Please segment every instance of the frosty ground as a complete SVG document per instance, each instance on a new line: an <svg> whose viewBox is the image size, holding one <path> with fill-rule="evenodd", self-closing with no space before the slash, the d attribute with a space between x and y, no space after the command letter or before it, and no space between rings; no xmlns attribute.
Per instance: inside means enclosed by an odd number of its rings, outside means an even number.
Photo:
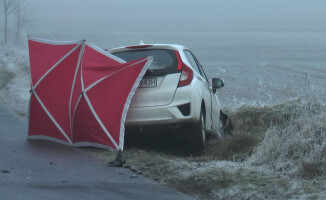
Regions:
<svg viewBox="0 0 326 200"><path fill-rule="evenodd" d="M142 172L142 174L156 181L197 197L201 199L326 199L326 112L324 94L320 92L320 88L315 86L308 76L303 76L302 82L298 83L304 92L300 95L282 102L254 105L232 102L240 106L224 108L231 117L235 125L235 136L209 140L207 147L201 155L190 155L184 150L187 146L184 139L171 134L157 135L141 135L136 137L132 135L127 135L124 156L127 160L126 166ZM25 120L27 121L30 84L28 55L26 47L5 46L0 48L0 96L3 101ZM79 150L92 154L106 160L113 160L117 153L95 148L80 148ZM322 72L318 72L321 77ZM238 99L233 97L233 101Z"/></svg>

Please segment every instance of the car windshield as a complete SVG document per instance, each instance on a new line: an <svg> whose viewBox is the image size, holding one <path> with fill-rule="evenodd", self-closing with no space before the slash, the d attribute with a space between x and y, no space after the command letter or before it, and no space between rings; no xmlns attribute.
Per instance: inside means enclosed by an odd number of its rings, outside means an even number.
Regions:
<svg viewBox="0 0 326 200"><path fill-rule="evenodd" d="M146 73L146 76L162 76L167 74L176 73L177 71L177 60L175 54L173 50L155 49L145 50L141 49L143 50L132 50L114 53L112 54L128 62L134 60L150 56L153 56L153 61L149 67L150 70L151 68L151 73Z"/></svg>

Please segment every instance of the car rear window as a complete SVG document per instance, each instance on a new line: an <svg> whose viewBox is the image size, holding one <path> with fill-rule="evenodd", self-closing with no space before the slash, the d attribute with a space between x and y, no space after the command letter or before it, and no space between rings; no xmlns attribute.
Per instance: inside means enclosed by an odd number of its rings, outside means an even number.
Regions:
<svg viewBox="0 0 326 200"><path fill-rule="evenodd" d="M132 50L114 53L112 54L128 62L134 60L150 56L153 56L153 61L149 67L150 71L144 75L147 76L163 76L167 74L170 74L178 72L177 69L177 59L174 51L172 50L156 49L145 50L141 49L143 50Z"/></svg>

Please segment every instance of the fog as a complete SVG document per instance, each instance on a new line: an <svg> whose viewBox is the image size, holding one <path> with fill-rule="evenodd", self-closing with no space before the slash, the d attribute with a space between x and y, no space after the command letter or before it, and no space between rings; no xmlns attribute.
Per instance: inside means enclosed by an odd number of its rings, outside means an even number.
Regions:
<svg viewBox="0 0 326 200"><path fill-rule="evenodd" d="M326 0L320 0L187 0L68 0L28 0L30 8L34 10L34 26L30 27L29 34L42 38L53 40L76 40L85 39L105 49L139 44L140 39L148 44L155 43L180 44L185 46L194 52L209 75L209 78L220 77L227 81L225 92L221 91L221 102L228 107L235 107L246 103L262 105L279 103L298 96L301 92L300 81L305 73L309 74L313 82L322 86L317 88L325 88L325 76L320 74L325 69L326 23Z"/></svg>
<svg viewBox="0 0 326 200"><path fill-rule="evenodd" d="M217 1L207 0L96 0L92 1L86 0L26 0L33 11L34 21L34 25L30 30L31 34L36 31L45 29L49 30L53 29L72 30L112 30L145 31L161 30L162 31L199 31L197 30L214 31L228 30L237 31L276 31L280 30L293 31L326 31L326 1L322 0L269 0L221 0Z"/></svg>

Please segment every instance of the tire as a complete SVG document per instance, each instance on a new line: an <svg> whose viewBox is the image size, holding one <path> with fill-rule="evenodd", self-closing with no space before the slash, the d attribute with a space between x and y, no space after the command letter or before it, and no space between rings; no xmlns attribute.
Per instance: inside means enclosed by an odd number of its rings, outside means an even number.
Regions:
<svg viewBox="0 0 326 200"><path fill-rule="evenodd" d="M220 112L220 130L221 134L225 136L225 135L229 135L229 136L233 135L233 124L231 118L226 114L221 111Z"/></svg>
<svg viewBox="0 0 326 200"><path fill-rule="evenodd" d="M205 120L202 110L200 116L200 117L198 122L194 124L190 125L189 129L190 137L190 147L192 152L194 153L198 153L204 150L205 145L206 141L205 124Z"/></svg>

